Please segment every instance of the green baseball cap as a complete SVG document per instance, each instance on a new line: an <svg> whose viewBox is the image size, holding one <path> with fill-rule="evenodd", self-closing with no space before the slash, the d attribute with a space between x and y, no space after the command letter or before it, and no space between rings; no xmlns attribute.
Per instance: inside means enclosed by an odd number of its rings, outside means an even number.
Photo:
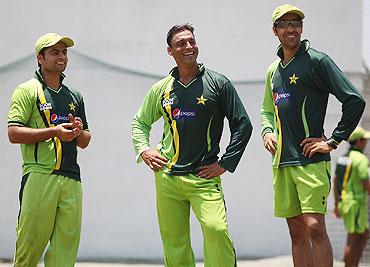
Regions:
<svg viewBox="0 0 370 267"><path fill-rule="evenodd" d="M285 5L278 6L274 11L272 15L272 20L274 24L279 18L288 13L292 13L296 14L302 19L304 19L305 15L304 14L298 7L290 5L291 4L283 4Z"/></svg>
<svg viewBox="0 0 370 267"><path fill-rule="evenodd" d="M47 33L39 38L36 42L35 46L35 50L36 54L40 54L39 53L43 48L52 46L60 42L64 43L67 46L65 47L70 47L74 45L74 41L69 37L65 36L62 36L56 33Z"/></svg>
<svg viewBox="0 0 370 267"><path fill-rule="evenodd" d="M355 141L359 139L370 139L370 131L367 131L361 127L356 127L356 128L352 133L348 139L349 142L351 142Z"/></svg>

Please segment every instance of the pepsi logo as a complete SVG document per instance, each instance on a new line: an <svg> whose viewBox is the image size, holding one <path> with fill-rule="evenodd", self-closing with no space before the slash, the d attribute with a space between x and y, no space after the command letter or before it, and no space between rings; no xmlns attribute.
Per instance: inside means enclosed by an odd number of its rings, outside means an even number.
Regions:
<svg viewBox="0 0 370 267"><path fill-rule="evenodd" d="M276 103L277 105L279 101L283 99L286 99L290 97L290 93L289 92L287 93L274 93L273 97L275 105Z"/></svg>
<svg viewBox="0 0 370 267"><path fill-rule="evenodd" d="M177 108L173 110L172 114L175 119L176 119L180 116L181 110Z"/></svg>
<svg viewBox="0 0 370 267"><path fill-rule="evenodd" d="M185 117L189 118L192 117L196 117L196 112L194 111L180 111L182 110L177 108L173 110L172 114L174 119L178 119L180 117Z"/></svg>
<svg viewBox="0 0 370 267"><path fill-rule="evenodd" d="M58 122L58 116L56 114L52 114L50 118L50 119L53 124L57 124Z"/></svg>

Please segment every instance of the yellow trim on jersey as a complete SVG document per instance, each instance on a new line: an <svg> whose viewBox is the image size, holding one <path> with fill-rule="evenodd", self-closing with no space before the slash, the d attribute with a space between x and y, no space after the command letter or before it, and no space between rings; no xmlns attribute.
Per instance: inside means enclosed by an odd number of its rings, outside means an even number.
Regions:
<svg viewBox="0 0 370 267"><path fill-rule="evenodd" d="M344 175L343 180L343 184L341 194L341 199L343 200L345 196L346 192L347 185L350 172L351 167L351 163L347 164Z"/></svg>
<svg viewBox="0 0 370 267"><path fill-rule="evenodd" d="M56 157L55 170L59 170L61 165L62 157L62 147L60 139L56 137L53 137L54 140L56 152ZM39 99L41 104L46 104L46 100L42 87L43 86L39 83L38 87L37 85ZM44 113L49 127L54 127L55 125L50 123L50 110L44 109L46 110L43 110Z"/></svg>
<svg viewBox="0 0 370 267"><path fill-rule="evenodd" d="M278 112L278 108L275 104L275 111L277 124L278 132L278 136L277 153L277 166L279 166L281 157L282 149L282 133L281 124Z"/></svg>
<svg viewBox="0 0 370 267"><path fill-rule="evenodd" d="M54 137L57 153L57 159L55 167L55 170L59 170L61 165L62 157L62 147L60 139L56 137Z"/></svg>
<svg viewBox="0 0 370 267"><path fill-rule="evenodd" d="M177 127L176 120L173 120L172 116L172 112L171 105L166 105L165 108L168 114L171 121L171 127L173 132L173 136L174 150L175 153L171 161L168 165L168 169L169 167L171 169L173 165L175 165L178 160L179 156L180 145L179 142L179 137ZM165 100L169 99L171 90L172 90L175 79L173 77L169 82L165 90L164 95L164 100Z"/></svg>
<svg viewBox="0 0 370 267"><path fill-rule="evenodd" d="M38 94L40 101L41 104L46 104L46 100L42 87L42 86L38 81L37 91L38 89ZM45 115L45 117L48 123L48 126L51 127L50 118L50 110L46 109L43 110L43 111Z"/></svg>

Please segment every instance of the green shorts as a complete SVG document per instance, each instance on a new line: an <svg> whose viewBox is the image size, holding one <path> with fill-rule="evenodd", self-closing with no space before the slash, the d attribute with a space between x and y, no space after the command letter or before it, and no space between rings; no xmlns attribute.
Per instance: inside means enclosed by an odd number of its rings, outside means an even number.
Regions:
<svg viewBox="0 0 370 267"><path fill-rule="evenodd" d="M342 201L338 202L338 208L343 219L345 227L348 233L354 233L361 234L365 232L369 227L368 217L367 210L367 204L366 202L361 204L360 202L356 201L351 201L341 202Z"/></svg>
<svg viewBox="0 0 370 267"><path fill-rule="evenodd" d="M327 206L327 200L330 190L330 176L331 166L330 161L324 161L302 166L291 166L276 168L273 169L274 202L274 209L276 217L290 218L303 213L313 213L326 214Z"/></svg>

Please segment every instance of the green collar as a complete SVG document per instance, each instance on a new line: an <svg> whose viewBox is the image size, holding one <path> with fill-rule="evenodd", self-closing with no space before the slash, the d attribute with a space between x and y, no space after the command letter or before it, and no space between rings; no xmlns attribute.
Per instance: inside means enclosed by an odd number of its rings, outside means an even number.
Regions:
<svg viewBox="0 0 370 267"><path fill-rule="evenodd" d="M35 72L34 78L35 78L41 82L44 86L47 86L41 74L41 70L39 69L36 71ZM62 73L60 77L61 86L62 88L62 83L64 79L66 76Z"/></svg>
<svg viewBox="0 0 370 267"><path fill-rule="evenodd" d="M197 64L199 65L199 69L194 79L198 78L198 77L202 76L205 70L205 67L203 63L199 63L201 64ZM171 69L170 74L172 76L177 80L179 80L178 67L173 67L175 68Z"/></svg>

